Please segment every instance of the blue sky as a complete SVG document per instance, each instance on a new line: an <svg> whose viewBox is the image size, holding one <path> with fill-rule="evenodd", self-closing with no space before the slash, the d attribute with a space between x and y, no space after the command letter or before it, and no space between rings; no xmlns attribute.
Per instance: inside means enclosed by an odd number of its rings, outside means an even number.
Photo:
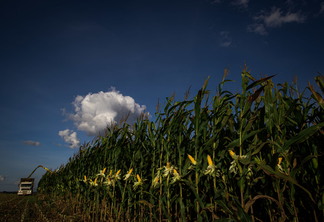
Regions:
<svg viewBox="0 0 324 222"><path fill-rule="evenodd" d="M66 0L46 1L13 1L1 1L0 14L0 69L1 77L0 100L0 191L16 191L19 177L26 177L39 163L54 170L66 162L76 152L79 145L92 140L94 136L102 131L103 123L117 121L127 112L134 118L144 111L149 112L154 120L155 107L159 99L163 102L166 97L174 93L181 99L191 85L192 96L210 75L210 89L214 90L222 78L224 67L230 70L228 78L236 81L228 84L228 88L234 92L240 89L240 73L246 62L253 76L258 77L276 74L275 82L292 82L294 77L298 76L298 83L301 89L319 73L324 73L324 1L318 0L256 1L258 0L177 0L71 1ZM40 169L34 175L38 181L44 170Z"/></svg>

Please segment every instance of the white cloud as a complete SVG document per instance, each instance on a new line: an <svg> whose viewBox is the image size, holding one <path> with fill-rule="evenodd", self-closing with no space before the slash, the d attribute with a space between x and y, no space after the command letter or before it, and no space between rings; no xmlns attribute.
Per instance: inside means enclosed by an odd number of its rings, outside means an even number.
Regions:
<svg viewBox="0 0 324 222"><path fill-rule="evenodd" d="M267 34L266 26L268 28L272 28L279 27L287 23L291 23L295 22L300 23L304 22L307 18L301 14L296 12L296 13L289 12L285 13L279 8L272 8L271 12L266 12L262 11L260 15L253 18L256 22L254 24L250 24L247 28L248 31L258 33L256 34L265 35Z"/></svg>
<svg viewBox="0 0 324 222"><path fill-rule="evenodd" d="M261 35L266 35L268 34L263 24L257 23L253 24L252 24L247 27L247 29L249 32L253 32Z"/></svg>
<svg viewBox="0 0 324 222"><path fill-rule="evenodd" d="M28 140L27 141L23 141L24 144L34 146L40 146L40 142L36 141Z"/></svg>
<svg viewBox="0 0 324 222"><path fill-rule="evenodd" d="M227 31L221 31L220 34L220 46L223 47L229 47L232 43L232 38L230 37L230 33Z"/></svg>
<svg viewBox="0 0 324 222"><path fill-rule="evenodd" d="M248 7L249 0L236 0L232 1L232 4L236 6L240 6L246 8Z"/></svg>
<svg viewBox="0 0 324 222"><path fill-rule="evenodd" d="M300 23L305 21L305 17L298 13L295 13L287 12L285 15L280 8L273 8L271 12L266 15L262 15L256 18L262 20L267 27L279 27L284 24L287 23L295 22Z"/></svg>
<svg viewBox="0 0 324 222"><path fill-rule="evenodd" d="M5 176L1 175L0 176L0 182L5 181Z"/></svg>
<svg viewBox="0 0 324 222"><path fill-rule="evenodd" d="M75 148L79 147L80 143L80 142L77 137L77 133L71 130L67 129L65 130L59 131L58 135L62 137L66 143L68 143L70 148Z"/></svg>
<svg viewBox="0 0 324 222"><path fill-rule="evenodd" d="M103 133L106 128L114 124L118 124L125 120L130 124L134 123L138 117L149 114L145 112L146 106L137 104L132 97L128 96L124 96L119 92L113 89L108 92L100 92L83 96L77 96L73 103L75 109L75 113L69 116L74 122L78 129L85 132L90 136L97 135L100 133Z"/></svg>

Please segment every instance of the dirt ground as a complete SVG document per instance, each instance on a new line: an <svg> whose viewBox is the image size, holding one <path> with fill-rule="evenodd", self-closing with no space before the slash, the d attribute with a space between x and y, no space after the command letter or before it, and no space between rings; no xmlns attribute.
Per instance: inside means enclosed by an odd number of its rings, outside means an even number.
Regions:
<svg viewBox="0 0 324 222"><path fill-rule="evenodd" d="M0 222L43 222L70 221L57 215L59 214L53 215L53 209L51 209L42 201L38 200L37 195L23 196L19 196L13 193L0 193Z"/></svg>

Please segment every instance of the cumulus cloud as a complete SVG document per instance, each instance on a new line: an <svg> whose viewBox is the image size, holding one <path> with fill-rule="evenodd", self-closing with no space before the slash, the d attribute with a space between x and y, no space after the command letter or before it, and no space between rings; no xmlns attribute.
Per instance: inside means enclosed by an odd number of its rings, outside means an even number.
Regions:
<svg viewBox="0 0 324 222"><path fill-rule="evenodd" d="M254 32L261 35L265 35L267 34L266 27L271 28L279 27L283 25L283 24L297 22L297 23L301 23L305 21L306 17L299 13L288 12L284 13L282 9L278 8L271 8L273 9L269 12L263 12L258 16L254 17L255 23L248 26L247 30L251 32Z"/></svg>
<svg viewBox="0 0 324 222"><path fill-rule="evenodd" d="M5 181L5 176L1 175L0 176L0 182Z"/></svg>
<svg viewBox="0 0 324 222"><path fill-rule="evenodd" d="M106 128L115 124L118 124L126 120L130 124L134 123L138 117L149 114L145 112L146 106L137 104L133 98L129 96L124 96L118 91L114 89L108 92L99 91L101 92L91 94L91 93L85 96L77 96L73 102L74 108L75 113L69 115L70 119L73 120L78 130L85 131L89 136L97 135L104 132Z"/></svg>
<svg viewBox="0 0 324 222"><path fill-rule="evenodd" d="M72 130L67 129L65 130L59 131L58 135L62 137L66 143L68 143L70 148L75 148L79 147L80 143L79 139L77 137L77 133Z"/></svg>
<svg viewBox="0 0 324 222"><path fill-rule="evenodd" d="M220 34L220 46L223 47L229 47L232 43L232 38L230 37L230 33L227 31L221 31Z"/></svg>
<svg viewBox="0 0 324 222"><path fill-rule="evenodd" d="M24 144L32 146L40 146L40 142L36 141L28 140L27 141L23 141Z"/></svg>

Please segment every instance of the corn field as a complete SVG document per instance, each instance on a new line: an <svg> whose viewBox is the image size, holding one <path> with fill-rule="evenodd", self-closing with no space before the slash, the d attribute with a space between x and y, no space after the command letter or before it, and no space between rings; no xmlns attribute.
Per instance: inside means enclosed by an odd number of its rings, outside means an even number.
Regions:
<svg viewBox="0 0 324 222"><path fill-rule="evenodd" d="M246 221L323 221L324 207L323 181L324 105L324 76L315 77L316 87L310 84L303 92L298 91L296 84L274 84L272 76L256 80L247 71L243 69L240 93L233 93L223 89L227 83L226 74L216 88L214 95L207 89L208 79L192 99L187 96L181 101L176 101L174 97L167 97L163 108L158 109L154 122L144 117L131 126L124 123L107 128L105 135L98 136L92 142L82 145L78 153L70 158L69 162L52 173L46 173L39 182L38 191L40 195L56 207L60 213L71 216L76 221Z"/></svg>

